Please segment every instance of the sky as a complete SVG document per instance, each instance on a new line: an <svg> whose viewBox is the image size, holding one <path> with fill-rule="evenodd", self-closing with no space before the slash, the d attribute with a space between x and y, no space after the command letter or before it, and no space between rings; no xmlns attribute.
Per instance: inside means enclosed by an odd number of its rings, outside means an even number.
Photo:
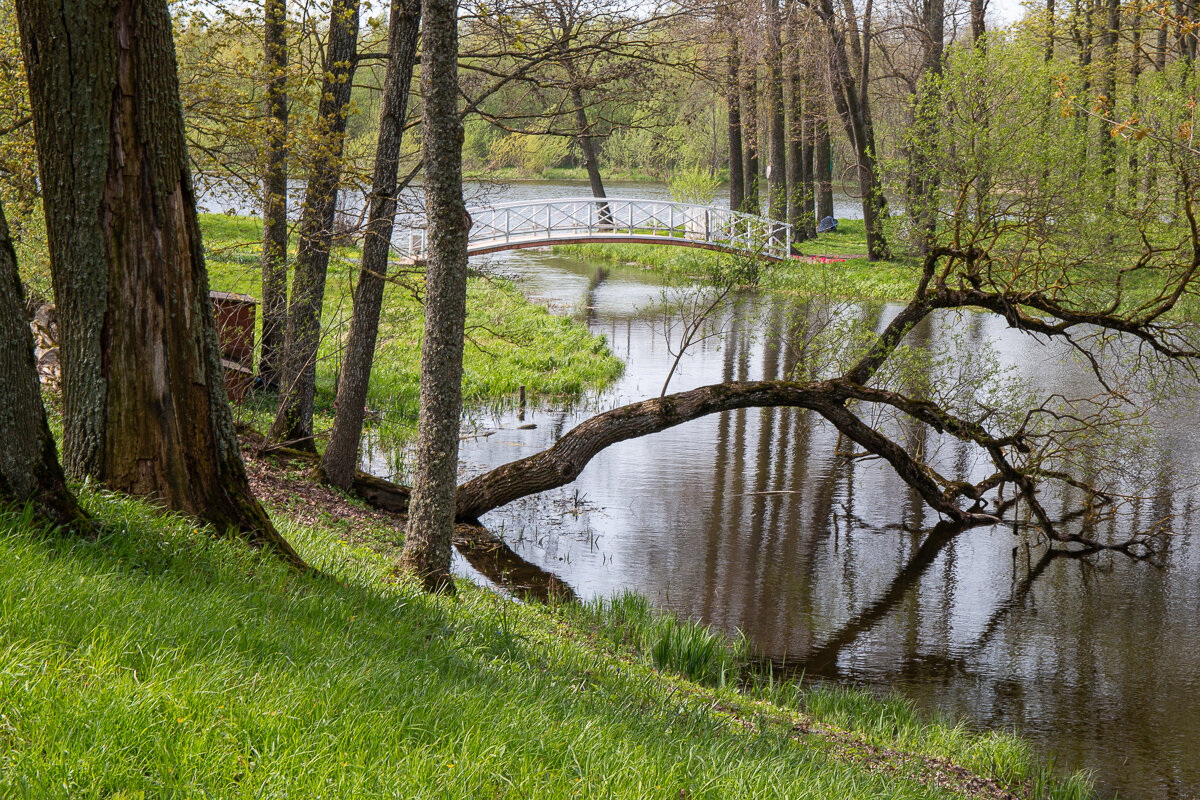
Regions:
<svg viewBox="0 0 1200 800"><path fill-rule="evenodd" d="M1021 0L989 0L987 13L990 23L1001 25L1006 25L1020 18L1024 12Z"/></svg>

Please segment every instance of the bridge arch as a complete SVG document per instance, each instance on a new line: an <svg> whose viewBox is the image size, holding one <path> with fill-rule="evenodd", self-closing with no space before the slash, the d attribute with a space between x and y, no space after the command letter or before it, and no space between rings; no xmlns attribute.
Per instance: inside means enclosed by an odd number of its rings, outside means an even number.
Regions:
<svg viewBox="0 0 1200 800"><path fill-rule="evenodd" d="M660 200L585 197L513 202L469 209L472 220L467 253L472 256L516 249L540 247L557 244L600 242L662 244L757 256L772 261L789 259L792 239L791 226L785 222L719 207ZM423 232L414 232L410 241L410 256L418 260L424 256Z"/></svg>

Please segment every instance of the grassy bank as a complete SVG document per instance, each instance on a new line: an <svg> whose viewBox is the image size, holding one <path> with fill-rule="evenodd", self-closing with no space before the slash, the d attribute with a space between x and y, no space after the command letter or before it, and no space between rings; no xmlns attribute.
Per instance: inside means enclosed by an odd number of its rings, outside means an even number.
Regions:
<svg viewBox="0 0 1200 800"><path fill-rule="evenodd" d="M834 256L848 260L814 264L806 259L772 265L764 276L764 286L776 291L805 295L820 294L881 300L906 300L916 287L919 274L916 263L901 261L870 263L865 260L866 247L865 230L861 220L843 220L837 233L822 234L815 240L802 243L800 249L806 256ZM679 277L700 277L710 275L720 260L730 256L700 249L646 244L593 244L555 245L554 253L579 259L612 261L659 271Z"/></svg>
<svg viewBox="0 0 1200 800"><path fill-rule="evenodd" d="M468 337L464 361L464 392L467 402L492 402L516 392L522 384L532 396L570 396L607 383L619 375L624 365L609 353L604 340L528 301L509 281L472 277L468 289ZM424 314L413 290L391 282L386 289L375 363L367 401L373 409L386 409L389 432L403 438L415 423L419 385L418 368ZM211 287L218 290L245 293L261 299L261 221L256 218L201 214ZM361 252L357 247L336 248L331 258L322 319L322 341L317 369L317 410L327 414L332 409L341 350L349 327L355 276ZM418 275L405 279L410 286L421 287ZM261 315L256 339L261 340ZM255 413L252 404L245 413Z"/></svg>
<svg viewBox="0 0 1200 800"><path fill-rule="evenodd" d="M920 798L1083 795L1083 781L1050 782L1024 743L1006 734L971 735L960 727L919 720L908 705L841 690L762 686L741 693L719 683L735 674L743 652L709 631L657 617L636 597L605 604L549 607L517 603L462 583L458 598L428 598L396 575L368 525L338 521L336 512L305 526L274 510L277 521L321 576L299 575L181 519L160 517L140 501L84 493L84 503L103 525L104 535L92 543L36 532L20 514L0 518L0 796L37 798L117 797L346 797ZM708 664L696 673L709 686L681 677L676 668Z"/></svg>

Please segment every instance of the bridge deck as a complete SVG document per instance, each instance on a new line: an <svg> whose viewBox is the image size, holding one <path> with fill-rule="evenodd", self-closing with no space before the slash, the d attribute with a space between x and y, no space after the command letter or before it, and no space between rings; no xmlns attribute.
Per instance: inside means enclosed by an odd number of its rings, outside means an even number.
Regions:
<svg viewBox="0 0 1200 800"><path fill-rule="evenodd" d="M516 202L468 210L473 220L468 242L468 254L475 255L558 244L593 242L663 244L750 255L773 261L782 261L791 257L792 230L788 223L718 207L665 201L622 198L599 199L589 197ZM425 243L423 232L412 232L408 255L415 261L423 260Z"/></svg>

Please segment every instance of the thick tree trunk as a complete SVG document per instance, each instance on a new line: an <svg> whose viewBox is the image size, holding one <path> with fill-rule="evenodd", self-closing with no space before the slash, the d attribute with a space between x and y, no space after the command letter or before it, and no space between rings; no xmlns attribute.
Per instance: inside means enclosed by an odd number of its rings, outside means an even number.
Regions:
<svg viewBox="0 0 1200 800"><path fill-rule="evenodd" d="M262 329L259 374L264 386L272 390L278 390L283 363L287 308L287 256L288 234L287 205L287 137L288 129L286 7L286 0L264 0L265 65L267 81L266 114L267 119L266 162L263 180L263 216L264 238L262 253Z"/></svg>
<svg viewBox="0 0 1200 800"><path fill-rule="evenodd" d="M757 84L755 76L756 65L743 63L744 76L741 98L741 110L743 157L743 178L744 192L743 211L753 214L761 214L761 205L759 195L759 162L757 112Z"/></svg>
<svg viewBox="0 0 1200 800"><path fill-rule="evenodd" d="M743 209L745 193L743 163L742 125L740 115L740 87L739 77L740 65L737 34L732 28L729 33L728 73L726 87L726 96L728 108L729 168L730 197L729 206L731 210L739 211Z"/></svg>
<svg viewBox="0 0 1200 800"><path fill-rule="evenodd" d="M384 287L397 204L398 169L412 73L416 59L420 24L420 0L393 0L389 28L389 57L384 80L381 114L368 224L354 299L352 319L337 388L336 413L329 443L322 457L321 466L327 481L347 490L352 481L357 460L364 415L364 409L375 348Z"/></svg>
<svg viewBox="0 0 1200 800"><path fill-rule="evenodd" d="M5 400L0 405L0 439L4 444L0 451L0 506L30 503L40 519L56 526L62 525L80 532L91 532L91 525L66 486L53 438L46 419L33 352L33 346L15 254L3 210L0 204L0 396Z"/></svg>
<svg viewBox="0 0 1200 800"><path fill-rule="evenodd" d="M768 213L772 220L786 220L788 203L786 154L787 140L785 122L783 58L779 0L769 0L767 7L768 20L767 33L768 90L766 96L769 113Z"/></svg>
<svg viewBox="0 0 1200 800"><path fill-rule="evenodd" d="M356 63L357 40L359 29L359 0L335 0L332 6L323 80L312 159L299 226L299 242L287 319L286 366L277 413L267 439L273 443L287 443L298 448L315 450L312 427L316 364L320 338L321 317L341 172L347 114Z"/></svg>
<svg viewBox="0 0 1200 800"><path fill-rule="evenodd" d="M54 282L65 346L63 361L68 448L78 474L89 475L114 490L155 498L169 508L199 517L223 531L234 529L299 566L304 563L275 529L249 488L227 400L185 145L170 18L165 1L140 3L129 0L70 14L50 3L22 0L18 7L37 135Z"/></svg>
<svg viewBox="0 0 1200 800"><path fill-rule="evenodd" d="M816 185L817 219L823 219L834 215L832 171L832 150L827 116L824 110L816 119L816 126L814 152L814 170Z"/></svg>
<svg viewBox="0 0 1200 800"><path fill-rule="evenodd" d="M468 226L461 184L461 149L463 133L457 105L458 90L457 69L457 3L453 0L423 0L422 61L421 82L424 101L423 136L423 159L429 244L426 282L424 344L422 349L420 398L415 479L402 559L404 567L418 576L428 591L453 590L450 562L455 507L463 348L466 308L467 247Z"/></svg>

